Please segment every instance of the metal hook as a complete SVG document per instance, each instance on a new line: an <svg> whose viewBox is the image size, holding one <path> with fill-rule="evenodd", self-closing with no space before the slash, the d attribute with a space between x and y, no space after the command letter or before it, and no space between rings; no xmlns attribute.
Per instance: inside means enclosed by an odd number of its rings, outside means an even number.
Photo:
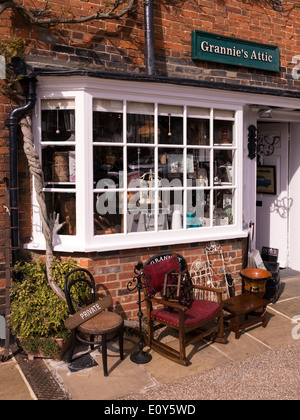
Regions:
<svg viewBox="0 0 300 420"><path fill-rule="evenodd" d="M3 206L7 214L8 213L10 216L10 211L8 207L4 205Z"/></svg>

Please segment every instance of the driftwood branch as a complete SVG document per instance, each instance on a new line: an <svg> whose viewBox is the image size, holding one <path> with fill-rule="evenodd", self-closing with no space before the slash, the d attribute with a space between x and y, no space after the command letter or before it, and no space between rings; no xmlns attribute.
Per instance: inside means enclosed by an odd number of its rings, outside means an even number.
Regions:
<svg viewBox="0 0 300 420"><path fill-rule="evenodd" d="M75 24L86 23L95 20L107 20L120 19L130 12L133 8L136 0L125 0L105 1L101 7L94 13L84 17L77 17L69 10L63 9L59 14L55 14L51 11L49 2L48 1L43 9L30 9L14 0L0 0L0 16L6 9L12 9L18 12L25 20L33 25L40 26L55 26L59 24Z"/></svg>
<svg viewBox="0 0 300 420"><path fill-rule="evenodd" d="M59 224L59 215L52 215L48 216L43 189L44 187L44 176L38 154L35 149L33 139L31 117L28 114L20 119L20 125L23 136L23 146L28 162L30 171L34 179L34 186L39 206L43 232L46 244L46 267L48 283L52 289L61 299L65 300L65 294L52 277L51 272L51 267L53 260L53 247L52 243L53 239L53 234L57 233L63 224Z"/></svg>

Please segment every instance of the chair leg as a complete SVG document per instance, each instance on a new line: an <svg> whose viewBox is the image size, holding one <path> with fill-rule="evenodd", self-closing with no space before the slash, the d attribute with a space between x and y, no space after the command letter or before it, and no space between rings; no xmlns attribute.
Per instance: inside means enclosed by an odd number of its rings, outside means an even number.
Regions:
<svg viewBox="0 0 300 420"><path fill-rule="evenodd" d="M217 334L215 338L215 341L221 343L225 343L226 341L224 337L224 317L222 309L218 320L218 323L219 327L217 333Z"/></svg>
<svg viewBox="0 0 300 420"><path fill-rule="evenodd" d="M94 341L94 335L90 335L90 339L91 345L90 346L91 350L94 350L94 343L93 345Z"/></svg>
<svg viewBox="0 0 300 420"><path fill-rule="evenodd" d="M122 360L124 360L123 342L123 332L124 334L123 326L120 330L119 335L119 342L120 358Z"/></svg>
<svg viewBox="0 0 300 420"><path fill-rule="evenodd" d="M102 358L103 366L104 376L108 376L107 365L107 341L105 333L103 336L102 334Z"/></svg>
<svg viewBox="0 0 300 420"><path fill-rule="evenodd" d="M186 349L185 351L186 344L185 340L184 323L184 312L180 310L179 316L180 320L179 325L180 323L179 330L179 346L180 360L185 361L186 361Z"/></svg>
<svg viewBox="0 0 300 420"><path fill-rule="evenodd" d="M73 354L75 349L76 339L76 329L73 329L72 332L71 340L71 344L68 357L67 361L69 364L72 360Z"/></svg>

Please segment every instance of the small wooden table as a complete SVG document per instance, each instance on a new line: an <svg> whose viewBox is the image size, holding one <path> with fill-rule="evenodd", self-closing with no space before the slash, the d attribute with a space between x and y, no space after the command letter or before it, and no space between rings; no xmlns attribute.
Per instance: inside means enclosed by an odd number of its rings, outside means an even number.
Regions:
<svg viewBox="0 0 300 420"><path fill-rule="evenodd" d="M231 314L224 317L224 323L231 329L235 332L235 337L237 340L240 336L240 330L256 324L261 322L263 327L266 327L266 308L269 302L266 300L250 292L246 292L228 299L223 302L223 309ZM245 315L245 322L240 323L240 317ZM255 316L252 320L248 320L249 315ZM234 317L235 321L234 323L230 322L230 319Z"/></svg>

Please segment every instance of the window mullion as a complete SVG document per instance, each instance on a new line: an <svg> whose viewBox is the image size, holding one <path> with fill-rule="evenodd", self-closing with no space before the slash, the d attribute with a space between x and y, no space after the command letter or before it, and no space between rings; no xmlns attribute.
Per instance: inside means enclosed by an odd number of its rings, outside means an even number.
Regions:
<svg viewBox="0 0 300 420"><path fill-rule="evenodd" d="M154 105L154 128L155 126L154 135L154 169L155 175L154 184L155 188L154 195L152 191L150 192L150 196L154 197L154 218L155 224L154 224L156 233L158 230L158 225L159 203L159 193L158 189L159 185L158 156L158 105L156 102ZM151 201L151 208L152 206L152 199Z"/></svg>
<svg viewBox="0 0 300 420"><path fill-rule="evenodd" d="M84 238L88 243L92 241L93 235L93 192L93 165L87 163L89 162L93 162L93 146L92 142L93 138L92 133L92 98L87 92L78 92L76 111L77 111L76 126L76 188L77 194L76 198L77 230L77 235L79 240Z"/></svg>
<svg viewBox="0 0 300 420"><path fill-rule="evenodd" d="M210 204L209 209L209 214L210 226L213 226L213 221L214 199L214 151L213 147L214 139L214 111L212 108L210 111L210 137L209 141L210 147L210 177L209 186L210 184L209 201Z"/></svg>
<svg viewBox="0 0 300 420"><path fill-rule="evenodd" d="M127 207L128 199L128 195L127 174L127 170L128 166L127 161L127 101L124 100L123 103L123 191L124 189L123 196L123 201L122 205L123 213L123 233L127 233L128 219L128 205ZM122 185L121 181L118 185Z"/></svg>

